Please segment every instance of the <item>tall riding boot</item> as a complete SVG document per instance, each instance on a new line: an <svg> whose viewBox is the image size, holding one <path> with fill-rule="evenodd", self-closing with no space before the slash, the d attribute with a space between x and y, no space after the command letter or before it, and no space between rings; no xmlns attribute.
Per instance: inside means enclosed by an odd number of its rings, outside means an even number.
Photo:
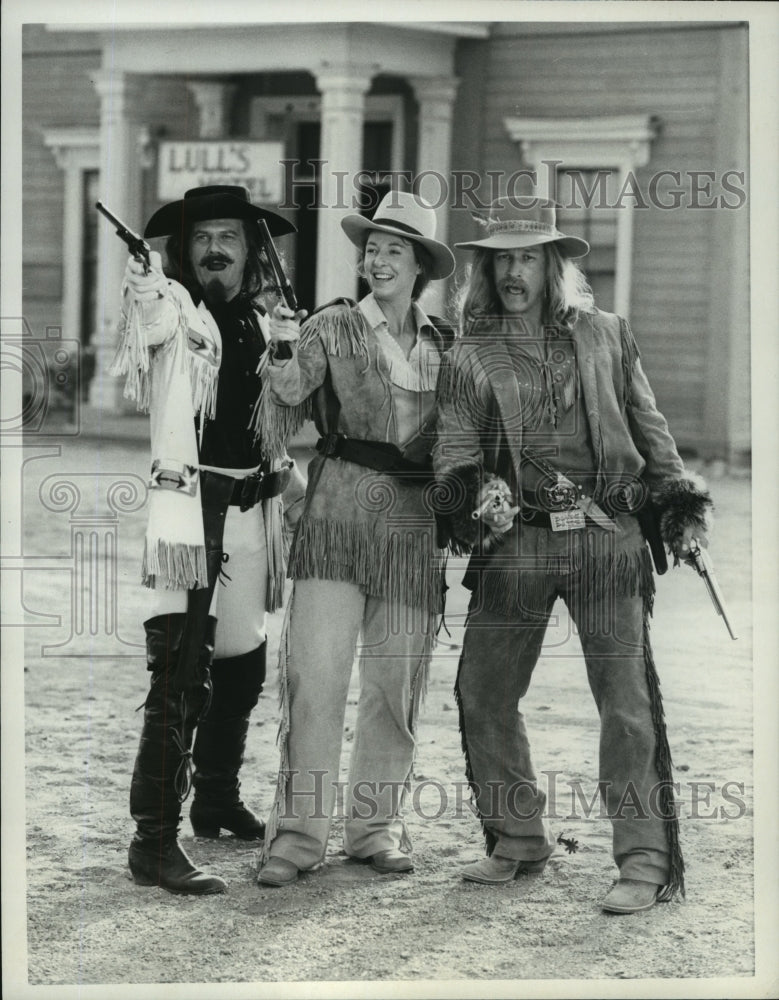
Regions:
<svg viewBox="0 0 779 1000"><path fill-rule="evenodd" d="M231 832L237 837L246 840L258 840L264 838L265 826L240 800L238 773L243 762L251 710L257 705L266 675L266 642L258 648L240 656L215 660L212 669L212 697L208 711L198 725L193 752L194 773L193 782L195 792L190 816L195 836L217 838L221 828Z"/></svg>
<svg viewBox="0 0 779 1000"><path fill-rule="evenodd" d="M226 883L219 877L205 874L196 868L178 843L181 806L189 791L189 759L195 725L207 704L209 694L208 663L213 654L213 623L210 628L211 636L202 655L201 670L202 682L181 692L172 685L171 676L178 661L186 615L160 615L145 622L148 665L152 672L151 687L146 701L143 728L131 784L130 811L138 827L129 848L129 868L138 885L159 886L173 893L192 894L212 894L226 891Z"/></svg>

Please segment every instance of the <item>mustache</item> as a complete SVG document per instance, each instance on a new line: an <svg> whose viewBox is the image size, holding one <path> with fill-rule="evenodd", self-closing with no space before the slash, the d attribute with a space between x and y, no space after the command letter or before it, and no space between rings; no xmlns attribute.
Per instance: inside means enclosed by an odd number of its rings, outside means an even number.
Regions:
<svg viewBox="0 0 779 1000"><path fill-rule="evenodd" d="M199 264L201 266L207 266L212 263L219 263L230 264L234 262L232 258L224 254L218 253L210 253L205 255L200 259Z"/></svg>

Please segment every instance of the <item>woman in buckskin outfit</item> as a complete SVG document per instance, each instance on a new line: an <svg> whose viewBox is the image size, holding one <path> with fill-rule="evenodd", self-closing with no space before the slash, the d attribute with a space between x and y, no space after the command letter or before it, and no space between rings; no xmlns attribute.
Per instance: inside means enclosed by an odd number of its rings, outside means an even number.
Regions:
<svg viewBox="0 0 779 1000"><path fill-rule="evenodd" d="M544 818L545 796L536 784L524 718L516 708L529 686L556 597L564 600L578 631L600 720L600 790L613 826L613 850L620 877L601 904L610 913L633 913L685 889L672 790L671 758L647 626L655 590L649 552L641 529L650 495L658 512L661 537L677 558L688 556L693 536L705 545L710 499L704 483L686 471L642 368L637 347L626 320L595 308L590 290L572 260L588 253L588 243L557 230L553 203L521 205L506 200L493 205L483 239L460 245L476 253L463 310L463 334L449 354L442 378L434 464L438 478L463 499L451 520L455 541L474 550L465 583L473 591L456 686L466 767L486 837L488 857L464 868L464 879L489 884L505 883L524 873L541 873L555 846ZM493 475L503 481L506 496L490 501Z"/></svg>
<svg viewBox="0 0 779 1000"><path fill-rule="evenodd" d="M344 844L347 855L368 861L378 873L408 872L414 867L400 806L413 763L416 720L442 599L442 563L436 541L435 520L428 502L435 388L444 341L441 333L415 301L429 281L450 275L455 262L449 249L435 239L435 212L409 193L389 192L371 220L354 214L341 221L347 236L360 250L360 268L371 291L358 305L342 299L315 313L299 331L295 318L278 313L271 325L271 338L292 344L292 358L272 361L258 413L259 437L272 456L281 454L289 435L308 418L314 419L322 436L309 470L309 488L290 554L289 573L295 582L280 657L282 701L281 768L277 800L268 823L260 884L279 886L295 882L300 871L316 868L324 858L335 800L347 693L356 647L360 640L360 694L346 801Z"/></svg>

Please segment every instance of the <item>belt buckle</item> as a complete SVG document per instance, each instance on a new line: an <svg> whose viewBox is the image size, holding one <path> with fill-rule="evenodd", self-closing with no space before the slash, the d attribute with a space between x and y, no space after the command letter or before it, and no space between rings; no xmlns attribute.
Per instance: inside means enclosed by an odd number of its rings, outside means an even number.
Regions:
<svg viewBox="0 0 779 1000"><path fill-rule="evenodd" d="M560 483L556 483L550 487L544 487L545 501L543 505L551 512L565 512L575 508L576 494L575 488Z"/></svg>

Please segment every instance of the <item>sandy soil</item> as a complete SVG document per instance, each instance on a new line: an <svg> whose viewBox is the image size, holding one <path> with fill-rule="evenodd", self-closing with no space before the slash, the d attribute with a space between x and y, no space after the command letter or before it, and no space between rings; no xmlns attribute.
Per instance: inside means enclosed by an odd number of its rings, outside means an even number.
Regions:
<svg viewBox="0 0 779 1000"><path fill-rule="evenodd" d="M598 723L579 650L562 606L525 704L537 768L556 773L557 808L552 830L579 843L573 855L559 848L543 876L493 888L464 883L458 869L483 854L482 832L468 805L453 693L465 602L457 563L450 568L449 630L434 659L428 696L421 716L415 788L409 819L417 870L408 877L381 877L340 853L340 823L336 820L325 867L288 890L257 888L255 846L233 839L195 840L186 817L181 840L193 859L229 880L229 894L197 900L133 885L125 861L133 824L128 814L128 787L141 724L136 709L145 696L146 670L137 644L142 642L138 561L144 517L140 508L93 531L115 530L118 540L118 632L121 642L99 633L69 657L80 583L71 576L71 532L105 507L94 487L144 473L145 451L139 447L92 445L84 441L63 444L61 455L28 462L24 478L25 556L43 556L42 569L24 573L24 599L27 612L60 616L61 623L27 629L25 674L27 901L29 984L275 983L281 981L474 981L749 977L754 973L752 819L752 673L750 632L749 481L744 477L712 479L719 515L711 550L741 638L732 643L695 574L683 567L660 580L652 631L680 792L682 840L687 864L687 898L629 917L606 917L598 905L614 878L609 821L597 815L571 817L571 782L579 780L588 799L596 790ZM270 808L277 767L275 670L253 718L243 779L243 797L262 814ZM80 510L53 509L46 479L55 474L80 485ZM348 750L357 691L351 690L345 741ZM277 647L281 616L274 617L270 647Z"/></svg>

